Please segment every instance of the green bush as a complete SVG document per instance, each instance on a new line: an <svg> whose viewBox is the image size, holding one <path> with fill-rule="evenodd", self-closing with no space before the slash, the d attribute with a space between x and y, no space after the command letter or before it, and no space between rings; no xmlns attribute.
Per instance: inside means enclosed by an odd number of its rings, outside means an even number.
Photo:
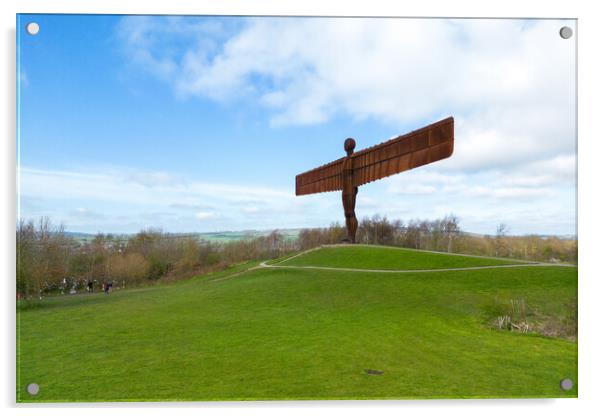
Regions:
<svg viewBox="0 0 602 416"><path fill-rule="evenodd" d="M168 263L152 255L149 260L149 266L147 274L147 278L151 280L155 280L160 278L164 276L168 271L169 267Z"/></svg>

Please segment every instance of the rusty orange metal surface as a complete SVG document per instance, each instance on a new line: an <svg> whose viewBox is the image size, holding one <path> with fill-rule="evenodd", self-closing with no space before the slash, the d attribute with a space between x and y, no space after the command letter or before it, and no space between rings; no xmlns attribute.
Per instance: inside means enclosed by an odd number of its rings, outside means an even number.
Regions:
<svg viewBox="0 0 602 416"><path fill-rule="evenodd" d="M296 176L296 196L316 193L336 191L343 191L343 202L348 232L348 240L354 243L357 224L354 210L357 187L383 178L441 160L449 157L453 154L454 136L454 120L452 116L419 129L354 153L355 141L350 138L345 141L346 156ZM352 175L343 175L343 165L352 166ZM353 181L346 185L345 181Z"/></svg>

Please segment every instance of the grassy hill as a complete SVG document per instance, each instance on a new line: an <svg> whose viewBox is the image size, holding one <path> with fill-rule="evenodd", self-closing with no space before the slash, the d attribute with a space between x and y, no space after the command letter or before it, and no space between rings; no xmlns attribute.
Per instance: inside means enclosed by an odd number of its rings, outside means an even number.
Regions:
<svg viewBox="0 0 602 416"><path fill-rule="evenodd" d="M401 269L408 270L458 268L518 264L526 263L524 261L471 256L455 255L394 247L374 246L326 246L318 250L308 251L299 256L285 260L278 264L290 266L312 266L342 268L374 269L391 270Z"/></svg>
<svg viewBox="0 0 602 416"><path fill-rule="evenodd" d="M576 397L577 387L565 393L558 384L566 376L577 382L577 344L560 336L553 337L491 328L497 316L512 313L513 304L522 303L530 323L552 326L572 321L576 298L577 268L544 266L434 272L384 273L309 269L259 268L238 274L252 263L225 271L166 286L119 291L109 294L79 295L45 299L38 307L18 310L18 401L122 401L393 398L529 397ZM339 247L315 251L286 261L282 265L318 265L394 269L402 267L446 268L455 263L467 267L483 265L484 259L365 247ZM29 397L24 387L31 382L39 383L40 394Z"/></svg>

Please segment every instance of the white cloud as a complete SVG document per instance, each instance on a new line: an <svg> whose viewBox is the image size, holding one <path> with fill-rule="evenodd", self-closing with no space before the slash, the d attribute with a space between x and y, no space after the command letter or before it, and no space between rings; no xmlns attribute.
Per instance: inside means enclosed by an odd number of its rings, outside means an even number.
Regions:
<svg viewBox="0 0 602 416"><path fill-rule="evenodd" d="M176 232L265 229L324 226L336 221L343 222L340 193L327 193L296 197L292 189L278 189L261 186L244 186L228 184L211 184L185 177L178 186L166 185L145 186L135 182L123 180L132 170L98 168L87 172L58 171L21 168L19 194L22 201L20 218L49 216L57 223L64 223L68 230L96 232L133 232L150 227ZM481 175L445 174L435 171L419 169L360 188L356 210L359 218L376 214L407 220L411 218L437 218L452 212L459 216L467 230L493 232L497 222L504 221L510 224L515 232L570 233L574 224L574 189L567 185L562 187L532 183L514 183L503 174L489 173ZM403 184L412 184L409 189L419 193L413 196L404 191ZM497 183L496 188L485 184Z"/></svg>
<svg viewBox="0 0 602 416"><path fill-rule="evenodd" d="M428 194L441 194L456 198L473 198L477 197L507 201L516 199L539 198L546 196L552 196L562 191L574 189L574 182L564 169L558 169L554 161L560 160L561 167L566 158L561 158L545 162L526 165L522 168L509 171L488 171L469 175L455 172L443 173L436 169L428 170L417 169L389 179L386 190L389 194L423 195ZM569 166L564 165L567 171Z"/></svg>
<svg viewBox="0 0 602 416"><path fill-rule="evenodd" d="M217 215L213 212L208 212L200 211L195 214L195 216L196 218L202 220L211 219L216 217Z"/></svg>
<svg viewBox="0 0 602 416"><path fill-rule="evenodd" d="M410 184L400 186L393 188L395 193L404 194L431 194L437 191L436 187L431 185L427 185L412 183L408 183Z"/></svg>
<svg viewBox="0 0 602 416"><path fill-rule="evenodd" d="M85 219L101 219L104 217L103 214L94 211L88 208L80 207L79 207L69 213L75 217Z"/></svg>
<svg viewBox="0 0 602 416"><path fill-rule="evenodd" d="M174 177L174 176L166 172L152 172L134 171L126 174L125 180L131 182L140 184L147 187L151 187L171 185L176 185L181 183L182 179Z"/></svg>
<svg viewBox="0 0 602 416"><path fill-rule="evenodd" d="M534 198L553 195L553 193L550 189L542 188L520 187L508 187L492 188L481 186L477 186L475 187L468 187L464 188L464 195L473 197L476 196L480 196L497 198L505 200L517 198Z"/></svg>
<svg viewBox="0 0 602 416"><path fill-rule="evenodd" d="M146 69L161 73L179 95L202 97L222 101L252 100L270 110L272 125L322 123L341 113L359 120L370 118L405 128L449 115L456 116L456 141L454 157L440 163L448 171L475 171L519 166L525 163L574 153L575 43L558 37L558 27L567 21L530 21L494 19L394 19L252 18L241 20L240 29L234 32L207 31L207 20L127 17L119 27L120 37L130 55ZM180 50L165 39L189 39Z"/></svg>
<svg viewBox="0 0 602 416"><path fill-rule="evenodd" d="M135 231L150 226L172 231L213 231L233 229L270 228L286 228L294 226L309 226L325 213L320 208L327 202L296 198L292 189L279 189L263 186L211 183L182 177L178 182L160 181L145 184L127 179L133 177L162 177L162 174L145 171L136 172L131 169L90 167L88 171L60 171L20 167L19 197L23 202L19 215L23 218L49 216L57 222L64 222L68 229L96 231L101 227L105 231ZM308 214L310 206L316 209ZM93 211L86 206L95 206Z"/></svg>

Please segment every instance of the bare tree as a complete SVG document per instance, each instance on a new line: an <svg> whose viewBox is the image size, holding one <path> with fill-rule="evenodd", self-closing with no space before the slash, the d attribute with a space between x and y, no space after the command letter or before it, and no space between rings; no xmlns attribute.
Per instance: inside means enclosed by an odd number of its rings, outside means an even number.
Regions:
<svg viewBox="0 0 602 416"><path fill-rule="evenodd" d="M33 221L27 221L20 219L16 228L17 247L16 252L17 258L16 263L17 292L20 297L26 295L33 290L34 276L35 246L36 241L35 228Z"/></svg>
<svg viewBox="0 0 602 416"><path fill-rule="evenodd" d="M452 214L444 216L443 222L443 228L444 232L447 237L447 252L453 252L453 244L454 238L460 234L459 218Z"/></svg>
<svg viewBox="0 0 602 416"><path fill-rule="evenodd" d="M503 255L506 244L505 243L505 238L510 228L505 223L501 223L496 227L495 250L495 256L497 257Z"/></svg>

